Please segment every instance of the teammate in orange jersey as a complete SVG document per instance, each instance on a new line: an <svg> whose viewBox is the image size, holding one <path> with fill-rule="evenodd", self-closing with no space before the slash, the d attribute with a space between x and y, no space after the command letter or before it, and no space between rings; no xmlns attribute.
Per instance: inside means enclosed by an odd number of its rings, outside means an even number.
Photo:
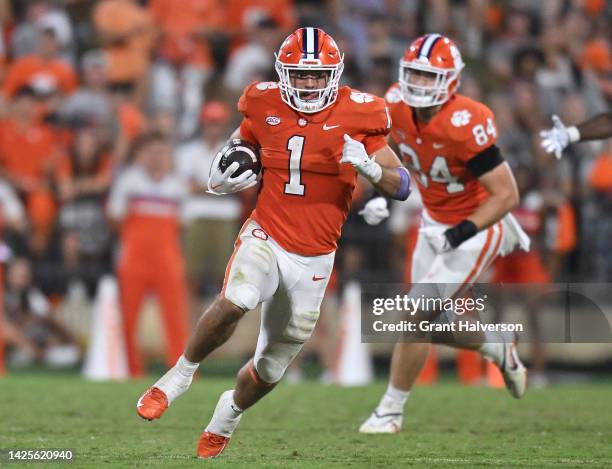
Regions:
<svg viewBox="0 0 612 469"><path fill-rule="evenodd" d="M519 243L528 248L529 240L509 213L518 203L519 197L513 175L496 146L497 133L492 112L488 107L456 93L464 65L459 51L449 39L438 34L429 34L415 40L401 59L399 70L399 83L392 86L386 95L393 124L392 137L418 185L424 204L421 226L412 260L412 295L447 299L460 297L498 255L509 252ZM428 354L430 343L403 342L396 344L392 358L390 384L378 407L360 428L361 433L395 433L401 429L404 404ZM487 332L469 338L479 342L462 348L476 349L499 366L504 376L506 384L514 397L522 397L526 387L526 372L517 355L513 338ZM370 202L380 212L379 201L374 200ZM366 207L363 215L371 211Z"/></svg>
<svg viewBox="0 0 612 469"><path fill-rule="evenodd" d="M338 85L343 66L343 57L332 38L319 28L300 28L284 41L276 57L276 68L280 82L253 83L246 88L237 105L244 119L232 136L257 144L261 149L263 175L256 207L240 231L220 295L201 317L183 355L175 365L138 400L138 414L145 419L159 418L170 403L187 390L200 361L229 338L243 315L274 295L280 282L287 287L291 310L282 316L265 310L255 355L238 373L236 388L221 395L212 419L202 434L198 446L198 456L204 458L217 457L226 446L244 411L273 389L313 331L319 315L319 309L332 269L337 239L348 212L358 173L368 179L380 193L404 201L410 192L408 173L385 140L391 126L385 100ZM218 168L218 156L211 169L209 191L216 194L232 193L257 184L257 176L249 170L236 177L231 176L239 165L234 162L223 174Z"/></svg>
<svg viewBox="0 0 612 469"><path fill-rule="evenodd" d="M180 231L181 213L188 194L183 180L172 172L172 154L170 146L161 134L149 133L141 136L133 143L134 164L123 171L111 189L108 205L108 215L120 227L121 249L118 265L118 277L120 288L120 296L130 375L134 377L143 376L143 365L137 346L137 326L143 301L149 292L155 293L160 304L167 344L166 361L170 367L181 354L186 342L188 322L187 305L187 290L183 258L180 245Z"/></svg>

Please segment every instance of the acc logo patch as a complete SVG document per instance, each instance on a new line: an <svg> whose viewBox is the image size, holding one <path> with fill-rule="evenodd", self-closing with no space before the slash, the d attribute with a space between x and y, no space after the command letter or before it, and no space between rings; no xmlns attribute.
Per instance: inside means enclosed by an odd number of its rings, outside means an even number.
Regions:
<svg viewBox="0 0 612 469"><path fill-rule="evenodd" d="M456 127L461 127L466 125L470 123L471 117L471 113L467 110L462 110L454 112L451 118L451 124Z"/></svg>
<svg viewBox="0 0 612 469"><path fill-rule="evenodd" d="M374 97L371 94L359 92L351 92L350 97L351 100L360 104L367 103L374 101Z"/></svg>
<svg viewBox="0 0 612 469"><path fill-rule="evenodd" d="M263 240L267 240L269 237L267 233L261 229L259 228L257 228L252 230L252 235L257 238Z"/></svg>
<svg viewBox="0 0 612 469"><path fill-rule="evenodd" d="M265 121L268 125L275 126L280 124L281 123L281 119L277 116L268 116L265 120Z"/></svg>

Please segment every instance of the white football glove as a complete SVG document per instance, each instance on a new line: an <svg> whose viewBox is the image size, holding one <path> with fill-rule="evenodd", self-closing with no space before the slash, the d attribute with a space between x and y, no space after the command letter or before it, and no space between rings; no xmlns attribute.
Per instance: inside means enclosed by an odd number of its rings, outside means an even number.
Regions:
<svg viewBox="0 0 612 469"><path fill-rule="evenodd" d="M359 211L358 214L363 217L367 224L372 225L377 225L390 216L390 213L387 206L387 200L383 197L377 197L368 201L362 210Z"/></svg>
<svg viewBox="0 0 612 469"><path fill-rule="evenodd" d="M557 115L552 115L553 127L547 130L543 130L540 132L541 142L541 147L549 154L554 154L557 159L561 159L562 152L569 144L577 142L580 140L580 134L578 130L575 126L570 127L566 127Z"/></svg>
<svg viewBox="0 0 612 469"><path fill-rule="evenodd" d="M244 190L253 186L258 183L258 177L252 170L248 170L235 177L231 177L234 172L241 166L236 161L226 168L225 172L222 172L218 165L218 161L216 157L212 164L208 184L207 192L214 195L222 195L234 193Z"/></svg>
<svg viewBox="0 0 612 469"><path fill-rule="evenodd" d="M436 254L441 254L453 250L445 234L445 229L441 229L438 227L427 227L420 229L420 234L424 234L425 238L432 248Z"/></svg>
<svg viewBox="0 0 612 469"><path fill-rule="evenodd" d="M370 158L363 144L360 142L351 138L348 134L344 134L344 138L345 142L340 163L351 163L357 171L373 183L379 182L382 177L382 167L376 162L374 158Z"/></svg>

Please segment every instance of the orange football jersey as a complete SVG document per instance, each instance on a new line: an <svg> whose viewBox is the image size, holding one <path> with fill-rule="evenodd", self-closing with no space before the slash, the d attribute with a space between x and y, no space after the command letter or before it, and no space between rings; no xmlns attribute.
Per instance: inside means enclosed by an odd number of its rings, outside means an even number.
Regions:
<svg viewBox="0 0 612 469"><path fill-rule="evenodd" d="M246 88L238 103L238 108L244 117L240 129L241 137L260 145L263 174L256 207L251 216L287 251L306 256L322 255L334 251L349 209L357 174L351 164L340 164L345 133L364 144L369 155L387 145L385 136L390 132L390 118L383 99L345 87L340 88L336 102L328 108L313 114L298 113L282 101L277 82L255 82Z"/></svg>
<svg viewBox="0 0 612 469"><path fill-rule="evenodd" d="M426 125L416 123L412 108L405 104L401 99L399 86L395 84L387 92L385 98L387 102L393 125L391 135L394 141L398 146L404 162L418 183L424 206L433 219L443 224L456 224L472 214L489 194L468 169L467 164L470 159L495 143L497 139L497 132L492 111L485 105L458 94L454 95Z"/></svg>

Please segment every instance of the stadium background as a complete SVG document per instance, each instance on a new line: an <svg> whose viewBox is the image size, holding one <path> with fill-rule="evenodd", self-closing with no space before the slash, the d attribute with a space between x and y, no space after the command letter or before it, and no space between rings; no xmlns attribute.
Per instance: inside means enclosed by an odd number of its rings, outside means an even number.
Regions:
<svg viewBox="0 0 612 469"><path fill-rule="evenodd" d="M486 103L495 111L502 152L517 174L526 211L531 215L533 240L545 268L533 282L609 282L612 272L612 141L576 144L558 161L540 151L538 131L550 125L550 114L559 114L567 125L609 109L612 98L612 3L604 1L384 0L186 0L18 1L0 0L0 187L4 267L4 332L9 344L3 355L10 373L61 367L77 370L91 337L92 305L100 278L115 271L123 237L106 212L108 194L114 190L117 177L133 163L130 147L145 131L159 130L174 147L173 167L191 192L182 208L183 242L188 303L185 313L193 322L220 287L237 229L253 206L257 190L221 198L205 195L202 188L214 153L240 121L235 105L244 86L254 80L275 80L273 53L285 35L300 25L317 25L333 35L345 55L344 84L381 96L396 79L398 60L409 42L425 32L443 32L456 41L467 64L460 92ZM335 273L316 338L304 355L319 357L307 375L327 379L336 358L340 293L348 281L402 282L415 226L418 222L418 198L393 207L391 220L378 227L369 227L356 214L368 196L366 183L359 188L340 245ZM610 344L548 347L552 371L608 370L612 361ZM230 376L253 348L258 328L256 313L244 318L234 338L212 357L210 367ZM164 361L164 337L171 333L160 324L156 302L146 301L139 330L139 346L149 365ZM377 371L385 371L390 349L387 345L375 347ZM149 258L139 259L145 269Z"/></svg>

